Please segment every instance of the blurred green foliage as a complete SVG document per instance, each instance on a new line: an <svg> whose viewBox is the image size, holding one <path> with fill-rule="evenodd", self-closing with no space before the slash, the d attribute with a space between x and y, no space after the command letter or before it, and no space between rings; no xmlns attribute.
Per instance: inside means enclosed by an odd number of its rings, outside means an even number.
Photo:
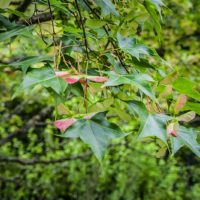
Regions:
<svg viewBox="0 0 200 200"><path fill-rule="evenodd" d="M119 140L115 140L111 145L101 165L97 161L95 157L88 151L88 147L77 139L75 140L68 139L68 140L57 137L58 132L52 125L55 116L51 109L54 105L53 99L46 90L38 87L24 95L19 95L12 101L22 77L22 73L17 71L13 72L9 67L4 67L1 63L2 69L0 76L0 117L0 139L4 138L19 131L23 131L23 127L28 127L27 132L19 137L14 138L0 147L0 199L26 199L38 199L59 200L63 199L98 200L173 200L200 200L200 170L199 168L200 160L187 149L183 148L175 157L169 156L164 149L160 149L160 145L158 141L153 142L147 141L140 142L134 137L129 137ZM149 43L157 48L160 55L178 69L184 75L195 81L199 81L200 45L199 41L200 19L199 11L200 7L200 2L197 0L173 0L166 3L166 7L163 18L163 38L160 44L146 31L142 36ZM1 51L0 56L7 59L20 55L25 55L28 48L30 55L41 54L46 49L42 42L23 43L23 49L17 45L17 40L16 45L11 48L9 52L0 46ZM138 123L134 118L130 123L123 126L122 128L129 131L138 129ZM37 117L48 104L49 109L44 114L44 119L37 121ZM75 103L80 101L78 97L67 103L69 108L73 108ZM118 119L112 118L113 122L120 123ZM40 46L40 52L37 52L37 46ZM40 160L48 161L43 163L37 162ZM81 155L77 158L72 156ZM194 126L199 126L198 122ZM57 160L63 158L65 160Z"/></svg>

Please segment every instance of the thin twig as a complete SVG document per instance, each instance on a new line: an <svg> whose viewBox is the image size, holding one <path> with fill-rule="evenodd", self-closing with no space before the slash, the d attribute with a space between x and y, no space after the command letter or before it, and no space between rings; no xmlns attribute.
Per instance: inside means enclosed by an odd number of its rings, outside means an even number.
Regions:
<svg viewBox="0 0 200 200"><path fill-rule="evenodd" d="M88 113L88 87L87 78L84 83L84 101L85 105L86 113Z"/></svg>
<svg viewBox="0 0 200 200"><path fill-rule="evenodd" d="M41 37L43 42L47 45L47 43L44 39L44 38L41 27L40 18L38 18L38 22L40 34ZM37 16L38 8L37 7L37 3L35 3L35 6L34 15Z"/></svg>
<svg viewBox="0 0 200 200"><path fill-rule="evenodd" d="M123 59L118 51L115 50L115 52L122 66L123 66L127 73L128 73L128 71L124 62L123 63ZM86 5L94 15L100 19L100 18L99 14L94 11L91 7L88 1L87 0L83 0ZM109 28L107 24L107 28L106 26L103 26L103 28L108 37L110 36L109 32L108 31ZM110 40L111 43L114 49L116 49L116 46L112 40Z"/></svg>
<svg viewBox="0 0 200 200"><path fill-rule="evenodd" d="M73 70L77 75L78 73L74 66L72 65L70 61L66 61L66 60L62 51L61 49L61 52L60 52L63 59L64 64L67 66L69 65Z"/></svg>
<svg viewBox="0 0 200 200"><path fill-rule="evenodd" d="M77 0L75 0L75 3L79 14L81 26L83 31L84 41L85 46L86 50L87 59L89 60L89 51L87 38L86 34L83 20L81 12L78 4Z"/></svg>
<svg viewBox="0 0 200 200"><path fill-rule="evenodd" d="M53 14L51 7L50 1L48 0L48 5L51 16L51 20L53 33L52 35L53 39L54 51L54 66L57 71L56 55L56 45L55 36L56 34L54 25L53 16L52 18Z"/></svg>

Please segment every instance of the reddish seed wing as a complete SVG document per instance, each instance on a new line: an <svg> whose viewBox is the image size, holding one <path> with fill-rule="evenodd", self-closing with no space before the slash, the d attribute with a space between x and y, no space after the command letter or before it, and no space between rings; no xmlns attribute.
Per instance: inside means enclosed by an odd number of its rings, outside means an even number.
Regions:
<svg viewBox="0 0 200 200"><path fill-rule="evenodd" d="M69 72L65 71L58 71L60 72L55 72L56 76L59 77L63 78L68 84L73 84L79 81L82 83L85 83L85 80L84 79L80 80L80 77L75 75L70 75ZM105 82L109 79L107 77L101 76L88 76L87 79L94 82Z"/></svg>
<svg viewBox="0 0 200 200"><path fill-rule="evenodd" d="M194 119L196 115L194 111L190 111L188 112L183 114L178 117L178 120L184 122L189 122Z"/></svg>
<svg viewBox="0 0 200 200"><path fill-rule="evenodd" d="M56 76L59 77L63 77L67 75L68 75L70 74L66 71L58 71L60 72L55 72Z"/></svg>
<svg viewBox="0 0 200 200"><path fill-rule="evenodd" d="M170 134L174 137L177 137L177 133L174 129Z"/></svg>
<svg viewBox="0 0 200 200"><path fill-rule="evenodd" d="M179 111L183 108L187 101L187 97L184 95L180 95L177 100L176 104L175 109L174 108L175 113L179 113Z"/></svg>
<svg viewBox="0 0 200 200"><path fill-rule="evenodd" d="M58 71L60 72L55 72L56 76L62 78L69 84L73 84L79 81L80 78L78 76L74 76L68 75L70 74L66 71Z"/></svg>
<svg viewBox="0 0 200 200"><path fill-rule="evenodd" d="M68 76L64 78L67 83L69 84L73 84L79 81L80 78L78 77L74 77L76 76L72 77Z"/></svg>
<svg viewBox="0 0 200 200"><path fill-rule="evenodd" d="M99 76L88 76L87 79L94 82L104 82L108 80L108 78L107 77Z"/></svg>
<svg viewBox="0 0 200 200"><path fill-rule="evenodd" d="M175 137L177 137L176 124L177 123L170 123L167 127L167 133L172 136Z"/></svg>
<svg viewBox="0 0 200 200"><path fill-rule="evenodd" d="M68 119L58 120L54 122L54 125L59 129L62 131L64 131L76 122L76 119L72 118L73 119Z"/></svg>
<svg viewBox="0 0 200 200"><path fill-rule="evenodd" d="M170 123L167 127L167 133L170 134L171 134L171 133L174 129L174 123Z"/></svg>

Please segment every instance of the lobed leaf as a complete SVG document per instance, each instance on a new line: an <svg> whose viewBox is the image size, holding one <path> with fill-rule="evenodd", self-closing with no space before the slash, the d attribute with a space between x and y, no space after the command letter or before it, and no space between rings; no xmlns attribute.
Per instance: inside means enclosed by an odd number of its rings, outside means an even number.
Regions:
<svg viewBox="0 0 200 200"><path fill-rule="evenodd" d="M155 99L155 96L148 82L153 80L152 78L145 74L135 74L123 75L117 74L113 72L111 73L109 73L109 78L107 82L103 85L103 87L110 86L116 86L124 84L127 84L132 85L136 87L140 90L145 94L150 97L150 98Z"/></svg>
<svg viewBox="0 0 200 200"><path fill-rule="evenodd" d="M195 131L191 128L186 128L182 126L181 125L177 132L177 137L171 137L172 151L173 154L175 154L179 149L185 145L186 146L194 153L198 156L200 157L200 145L197 143L196 138L197 140L197 135Z"/></svg>
<svg viewBox="0 0 200 200"><path fill-rule="evenodd" d="M170 117L166 115L162 114L149 114L143 126L141 126L140 131L139 139L150 136L154 136L158 138L164 142L167 146L167 139L166 124L170 119Z"/></svg>
<svg viewBox="0 0 200 200"><path fill-rule="evenodd" d="M103 113L98 113L85 119L80 119L76 121L76 123L71 126L65 131L63 135L61 135L62 137L71 138L80 137L81 140L90 146L96 157L100 160L102 159L110 140L116 138L118 138L126 136L128 134L123 134L119 127L116 125L107 121L105 117L105 112L101 112Z"/></svg>
<svg viewBox="0 0 200 200"><path fill-rule="evenodd" d="M152 136L156 137L160 139L166 144L167 144L167 138L166 123L172 118L168 116L163 114L154 114L148 113L148 112L145 106L142 102L136 101L127 101L129 110L130 112L135 113L139 116L141 125L140 127L139 134L139 139L141 139L147 137Z"/></svg>
<svg viewBox="0 0 200 200"><path fill-rule="evenodd" d="M147 56L154 55L154 52L146 46L142 44L137 44L137 42L135 38L130 38L124 37L118 33L117 35L117 39L119 44L119 46L124 52L128 53L133 56L137 58L138 60L145 55Z"/></svg>
<svg viewBox="0 0 200 200"><path fill-rule="evenodd" d="M22 83L22 88L25 89L29 89L39 84L40 85L47 88L51 88L58 94L62 94L65 90L67 87L67 83L62 79L56 76L53 69L50 67L41 67L43 68L35 69L34 69L26 74Z"/></svg>

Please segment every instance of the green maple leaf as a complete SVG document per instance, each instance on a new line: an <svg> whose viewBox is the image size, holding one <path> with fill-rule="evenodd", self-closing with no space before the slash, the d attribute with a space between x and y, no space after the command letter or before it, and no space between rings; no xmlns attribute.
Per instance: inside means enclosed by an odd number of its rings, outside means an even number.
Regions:
<svg viewBox="0 0 200 200"><path fill-rule="evenodd" d="M90 119L83 119L77 120L77 122L67 129L61 137L71 138L75 138L79 137L84 143L88 144L94 153L98 160L101 160L108 146L111 139L123 137L127 135L127 134L122 133L122 132L118 126L112 123L109 123L105 118L105 112L102 112L95 115Z"/></svg>
<svg viewBox="0 0 200 200"><path fill-rule="evenodd" d="M67 86L67 84L64 80L60 78L55 76L54 70L50 67L41 67L43 68L35 69L27 73L22 83L22 88L24 89L28 89L37 85L42 85L42 86L47 88L51 88L58 94L60 94L64 92Z"/></svg>
<svg viewBox="0 0 200 200"><path fill-rule="evenodd" d="M181 125L177 131L177 137L171 137L171 141L172 153L175 154L179 149L185 145L186 146L194 153L198 156L200 157L200 146L197 142L197 135L193 128L186 128L182 126Z"/></svg>
<svg viewBox="0 0 200 200"><path fill-rule="evenodd" d="M150 97L150 98L155 99L155 96L149 84L150 81L153 81L153 79L147 75L145 74L135 74L123 75L112 72L107 74L109 75L109 79L103 86L103 87L108 86L116 86L124 84L128 84L132 85L136 87L140 90L145 94Z"/></svg>
<svg viewBox="0 0 200 200"><path fill-rule="evenodd" d="M138 44L135 38L125 37L124 37L118 33L117 35L117 39L119 44L119 46L124 52L128 53L133 56L137 58L138 60L145 55L145 56L149 56L154 55L154 54L153 50L152 50L143 44Z"/></svg>
<svg viewBox="0 0 200 200"><path fill-rule="evenodd" d="M145 106L142 102L136 101L127 101L129 110L133 113L135 113L139 116L141 125L140 127L139 134L138 138L141 139L146 137L153 136L158 138L164 142L167 146L167 139L166 124L170 119L170 117L166 115L162 114L154 114L148 113Z"/></svg>

